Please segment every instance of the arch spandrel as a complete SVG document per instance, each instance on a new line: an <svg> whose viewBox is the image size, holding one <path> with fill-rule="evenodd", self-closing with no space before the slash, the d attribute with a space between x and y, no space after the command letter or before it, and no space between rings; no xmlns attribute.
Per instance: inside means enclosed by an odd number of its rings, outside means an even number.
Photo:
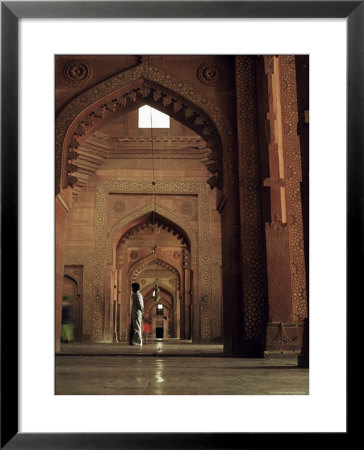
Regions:
<svg viewBox="0 0 364 450"><path fill-rule="evenodd" d="M77 157L77 150L83 137L92 126L93 121L101 121L105 115L113 112L117 102L118 95L124 95L127 87L133 88L128 94L129 98L135 95L135 83L139 83L143 87L149 83L155 83L157 96L163 96L163 101L160 105L159 109L167 108L166 102L170 100L169 95L162 92L163 88L177 97L173 103L172 108L176 110L184 100L189 102L183 113L197 118L195 108L200 112L205 113L213 128L216 128L221 145L225 150L228 160L235 141L235 134L231 125L219 107L194 87L170 74L156 66L143 64L122 72L96 85L78 96L65 107L56 119L56 192L59 192L60 188L68 184L61 180L72 169L67 169L68 163L71 167L73 162ZM212 165L211 173L219 169L223 160L221 150L211 158L217 161L216 166ZM225 167L231 167L232 161L224 161ZM202 130L199 134L204 138L208 138L208 133L205 137ZM171 110L166 113L171 115ZM214 181L210 181L212 187Z"/></svg>

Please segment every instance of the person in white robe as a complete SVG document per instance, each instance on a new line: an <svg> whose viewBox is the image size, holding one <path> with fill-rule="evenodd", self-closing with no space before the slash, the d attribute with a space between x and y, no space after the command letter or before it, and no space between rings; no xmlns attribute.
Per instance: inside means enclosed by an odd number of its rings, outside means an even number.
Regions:
<svg viewBox="0 0 364 450"><path fill-rule="evenodd" d="M144 308L144 303L142 294L140 292L140 287L139 283L132 283L131 288L132 286L132 331L133 335L132 340L132 344L142 346L143 341L142 328L142 316Z"/></svg>

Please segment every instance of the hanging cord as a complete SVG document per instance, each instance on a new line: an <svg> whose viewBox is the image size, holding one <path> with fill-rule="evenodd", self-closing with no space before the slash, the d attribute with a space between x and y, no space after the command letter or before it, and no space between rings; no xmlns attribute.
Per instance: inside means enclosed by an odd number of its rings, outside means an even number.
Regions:
<svg viewBox="0 0 364 450"><path fill-rule="evenodd" d="M155 246L153 252L155 255L158 245L156 225L156 188L154 160L154 147L153 124L152 109L150 106L150 128L151 140L152 162L152 203L153 207L152 216L152 228L155 239ZM156 260L156 266L155 277L156 281L155 288L155 296L154 298L156 302L159 298L159 291L158 280L159 282L158 273L158 264ZM147 64L148 66L148 74L150 70L150 56L148 56ZM149 82L150 93L152 93L152 87L150 79Z"/></svg>

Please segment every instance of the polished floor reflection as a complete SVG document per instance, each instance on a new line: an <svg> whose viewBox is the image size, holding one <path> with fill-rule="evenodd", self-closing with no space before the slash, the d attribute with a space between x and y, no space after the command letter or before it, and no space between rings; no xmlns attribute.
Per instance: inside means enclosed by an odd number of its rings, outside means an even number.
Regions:
<svg viewBox="0 0 364 450"><path fill-rule="evenodd" d="M56 355L56 394L63 395L188 395L304 395L309 393L309 369L297 368L297 357L273 357L258 359L228 357L223 355L221 345L195 345L188 342L174 341L154 341L142 347L134 347L124 343L112 344L67 344L62 346L61 353Z"/></svg>

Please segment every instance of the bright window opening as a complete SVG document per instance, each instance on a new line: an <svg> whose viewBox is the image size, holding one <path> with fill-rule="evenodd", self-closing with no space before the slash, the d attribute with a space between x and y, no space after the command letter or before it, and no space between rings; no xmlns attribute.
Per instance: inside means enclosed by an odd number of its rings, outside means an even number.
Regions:
<svg viewBox="0 0 364 450"><path fill-rule="evenodd" d="M153 108L148 105L139 108L138 127L141 128L170 128L170 117L167 115Z"/></svg>

